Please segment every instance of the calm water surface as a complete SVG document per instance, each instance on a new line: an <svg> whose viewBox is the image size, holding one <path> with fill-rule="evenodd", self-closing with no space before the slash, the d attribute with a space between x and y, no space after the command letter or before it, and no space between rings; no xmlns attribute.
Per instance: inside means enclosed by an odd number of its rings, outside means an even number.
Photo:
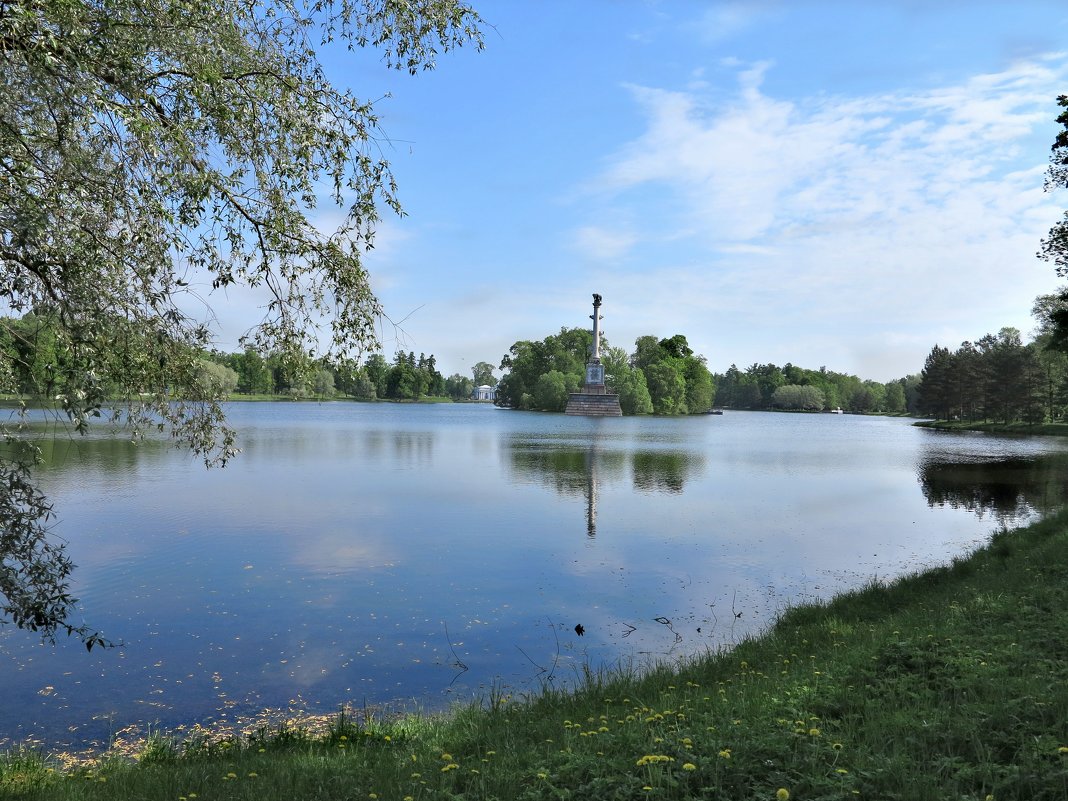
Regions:
<svg viewBox="0 0 1068 801"><path fill-rule="evenodd" d="M120 435L54 442L41 478L58 511L57 534L68 540L85 619L124 646L90 654L75 642L42 645L24 632L0 629L0 744L35 738L53 747L98 744L133 723L171 729L194 722L236 721L267 707L332 711L344 702L375 704L412 701L431 708L483 695L492 684L517 692L572 681L582 665L678 658L734 641L767 623L784 606L944 561L981 543L999 525L1023 522L1063 502L1068 453L1060 440L934 432L891 418L743 413L676 419L591 419L497 410L487 405L334 404L235 404L229 415L240 431L243 454L223 470L206 471L196 459L163 443L128 444Z"/></svg>

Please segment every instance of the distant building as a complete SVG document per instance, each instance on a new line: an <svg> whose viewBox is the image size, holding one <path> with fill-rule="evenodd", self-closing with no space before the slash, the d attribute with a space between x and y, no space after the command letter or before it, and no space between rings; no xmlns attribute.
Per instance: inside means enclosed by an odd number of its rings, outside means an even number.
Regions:
<svg viewBox="0 0 1068 801"><path fill-rule="evenodd" d="M495 401L496 395L496 386L482 385L474 389L472 397L474 401Z"/></svg>

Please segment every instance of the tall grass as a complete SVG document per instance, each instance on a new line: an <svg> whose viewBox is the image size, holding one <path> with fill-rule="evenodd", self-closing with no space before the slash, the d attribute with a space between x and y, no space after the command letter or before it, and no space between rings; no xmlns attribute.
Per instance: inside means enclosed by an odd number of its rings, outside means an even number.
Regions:
<svg viewBox="0 0 1068 801"><path fill-rule="evenodd" d="M10 752L0 762L0 796L15 799L162 799L166 801L336 799L420 800L425 799L856 799L1065 801L1068 797L1068 516L1063 515L1026 529L996 533L988 546L965 559L885 585L876 582L828 603L791 608L768 632L725 652L646 670L589 670L582 690L571 694L548 687L531 699L512 699L493 691L485 703L440 716L414 716L390 720L338 715L324 733L283 727L218 741L206 735L181 742L156 735L144 743L136 760L106 755L96 763L64 768L55 757L35 752Z"/></svg>

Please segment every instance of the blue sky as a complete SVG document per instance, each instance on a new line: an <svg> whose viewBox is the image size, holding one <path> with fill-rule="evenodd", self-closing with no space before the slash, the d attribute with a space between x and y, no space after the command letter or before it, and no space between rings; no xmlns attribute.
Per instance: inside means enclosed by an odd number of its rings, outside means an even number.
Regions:
<svg viewBox="0 0 1068 801"><path fill-rule="evenodd" d="M1052 267L1034 257L1041 238L1068 205L1068 196L1043 193L1043 175L1055 131L1056 95L1068 92L1068 7L1062 2L673 2L585 0L581 2L487 0L475 5L487 22L485 51L464 50L442 56L436 72L390 74L371 54L326 56L334 81L377 103L407 217L384 219L366 265L391 321L382 324L383 351L433 352L443 373L465 372L480 359L496 364L515 340L543 338L565 326L587 325L592 292L604 297L604 329L610 343L632 349L636 336L685 334L713 371L764 361L830 369L884 381L918 371L934 343L952 346L1011 325L1030 333L1033 298L1059 286Z"/></svg>

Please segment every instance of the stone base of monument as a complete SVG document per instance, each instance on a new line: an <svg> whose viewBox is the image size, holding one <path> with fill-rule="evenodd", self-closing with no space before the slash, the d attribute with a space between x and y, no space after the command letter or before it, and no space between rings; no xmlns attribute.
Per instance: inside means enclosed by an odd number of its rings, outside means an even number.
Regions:
<svg viewBox="0 0 1068 801"><path fill-rule="evenodd" d="M565 413L569 415L596 416L622 416L617 394L604 394L602 389L602 394L585 393L570 393Z"/></svg>

